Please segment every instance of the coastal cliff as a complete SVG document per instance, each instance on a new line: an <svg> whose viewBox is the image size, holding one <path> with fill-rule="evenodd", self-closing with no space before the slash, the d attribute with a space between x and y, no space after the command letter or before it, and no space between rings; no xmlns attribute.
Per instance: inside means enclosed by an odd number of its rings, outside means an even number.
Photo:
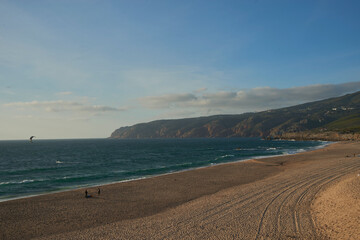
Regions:
<svg viewBox="0 0 360 240"><path fill-rule="evenodd" d="M360 139L360 133L347 133L335 132L329 131L320 133L318 132L313 132L307 131L309 132L289 133L285 133L281 135L277 136L275 136L275 138L280 139L284 139L305 140L314 140L333 141L359 141Z"/></svg>
<svg viewBox="0 0 360 240"><path fill-rule="evenodd" d="M306 140L327 140L331 141L350 140L360 140L360 92L355 92L344 96L278 109L254 113L248 113L233 115L218 115L205 117L181 119L169 120L159 120L146 123L142 123L117 129L111 134L110 138L206 138L229 137L251 137L274 138Z"/></svg>

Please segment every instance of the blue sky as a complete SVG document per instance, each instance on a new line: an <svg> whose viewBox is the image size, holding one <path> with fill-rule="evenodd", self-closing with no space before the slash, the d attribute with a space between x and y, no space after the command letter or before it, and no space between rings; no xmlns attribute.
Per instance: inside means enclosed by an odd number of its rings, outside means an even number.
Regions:
<svg viewBox="0 0 360 240"><path fill-rule="evenodd" d="M360 90L360 1L215 1L211 0L193 1L140 1L100 1L90 0L34 1L0 0L0 122L0 139L27 139L31 134L43 139L64 138L88 138L107 137L118 127L165 118L178 118L257 111L287 106L341 95Z"/></svg>

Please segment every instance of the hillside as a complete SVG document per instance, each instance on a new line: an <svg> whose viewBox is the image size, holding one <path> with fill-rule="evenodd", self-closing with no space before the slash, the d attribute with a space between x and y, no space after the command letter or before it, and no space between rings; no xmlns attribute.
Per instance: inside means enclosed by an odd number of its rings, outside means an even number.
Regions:
<svg viewBox="0 0 360 240"><path fill-rule="evenodd" d="M193 118L170 120L159 120L120 128L116 130L111 134L111 138L204 138L227 137L252 137L275 138L316 139L336 140L353 139L357 139L360 133L360 92L345 95L345 96L307 103L290 107L254 113L249 113L234 115L218 115L206 117Z"/></svg>

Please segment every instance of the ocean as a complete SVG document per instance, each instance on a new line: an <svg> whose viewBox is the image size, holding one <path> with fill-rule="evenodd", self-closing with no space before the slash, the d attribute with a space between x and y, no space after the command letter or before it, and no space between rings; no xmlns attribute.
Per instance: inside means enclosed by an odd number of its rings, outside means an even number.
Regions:
<svg viewBox="0 0 360 240"><path fill-rule="evenodd" d="M131 180L218 164L277 155L291 154L323 147L328 142L314 141L267 141L256 138L223 138L219 139L149 139L145 140L131 139L95 139L61 140L36 140L32 142L26 141L0 141L0 201L29 196L84 187Z"/></svg>

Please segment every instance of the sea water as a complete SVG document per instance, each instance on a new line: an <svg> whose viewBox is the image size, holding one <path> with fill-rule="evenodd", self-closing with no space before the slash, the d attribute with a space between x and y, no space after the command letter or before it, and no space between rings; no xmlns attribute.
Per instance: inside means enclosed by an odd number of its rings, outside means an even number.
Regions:
<svg viewBox="0 0 360 240"><path fill-rule="evenodd" d="M131 180L218 164L262 157L295 153L321 147L327 144L326 142L312 141L266 141L256 138L224 138L222 139L149 139L145 140L131 139L103 139L69 140L36 140L32 142L26 141L0 141L0 201L46 193L116 182Z"/></svg>

